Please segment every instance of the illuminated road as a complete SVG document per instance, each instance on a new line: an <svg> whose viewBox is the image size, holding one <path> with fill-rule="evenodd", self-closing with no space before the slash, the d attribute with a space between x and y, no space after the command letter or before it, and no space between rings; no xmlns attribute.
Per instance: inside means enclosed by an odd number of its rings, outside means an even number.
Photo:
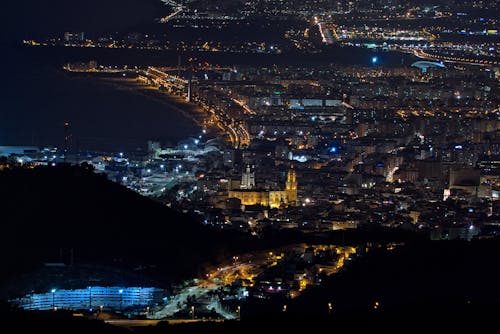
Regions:
<svg viewBox="0 0 500 334"><path fill-rule="evenodd" d="M129 328L136 327L155 326L162 320L156 319L158 320L146 319L111 319L109 320L105 320L105 323L116 326ZM223 320L217 319L212 320L202 319L168 319L168 323L173 325L178 324L188 323L201 322L220 322Z"/></svg>
<svg viewBox="0 0 500 334"><path fill-rule="evenodd" d="M172 7L174 11L174 12L164 17L159 20L160 23L167 23L168 21L176 16L181 13L184 9L182 5L172 0L162 0L165 4Z"/></svg>
<svg viewBox="0 0 500 334"><path fill-rule="evenodd" d="M451 62L463 64L476 65L486 66L487 65L499 65L500 63L499 61L487 60L482 60L470 58L462 57L457 57L442 55L431 54L420 49L402 49L411 52L417 57L425 59Z"/></svg>
<svg viewBox="0 0 500 334"><path fill-rule="evenodd" d="M184 9L180 8L173 13L167 16L160 19L160 23L166 23L171 19L182 12L183 10Z"/></svg>
<svg viewBox="0 0 500 334"><path fill-rule="evenodd" d="M319 22L317 17L315 17L315 22L318 26L318 28L322 37L322 42L330 45L334 44L336 40L340 40L336 32L336 26L334 23L330 22L327 23L323 22Z"/></svg>
<svg viewBox="0 0 500 334"><path fill-rule="evenodd" d="M162 87L172 96L178 97L189 101L189 88L190 82L182 77L168 73L185 70L188 68L170 67L163 67L161 68L150 66L145 70L140 69L110 68L74 69L65 65L63 69L67 71L74 72L116 73L125 72L133 72L139 74L139 79L144 83L154 88ZM210 116L211 125L217 126L222 132L226 134L234 148L250 147L251 137L242 119L230 117L223 108L216 109L209 107L210 101L200 101L198 103L202 109ZM242 108L242 114L257 114L252 110L243 102L230 97L228 92L222 91L225 96ZM193 115L179 108L174 105L170 105L170 107L190 118L198 124L203 125ZM205 69L216 70L231 70L229 67L209 66Z"/></svg>
<svg viewBox="0 0 500 334"><path fill-rule="evenodd" d="M117 326L124 327L137 327L152 326L156 326L160 320L146 320L118 319L114 319L112 320L105 320L105 323Z"/></svg>
<svg viewBox="0 0 500 334"><path fill-rule="evenodd" d="M239 105L244 109L246 113L254 115L257 114L256 112L252 110L242 101L238 100L234 98L231 98L233 102L234 102Z"/></svg>
<svg viewBox="0 0 500 334"><path fill-rule="evenodd" d="M386 178L386 182L392 183L393 181L394 183L394 176L395 172L399 169L399 167L395 167L391 169L387 174Z"/></svg>
<svg viewBox="0 0 500 334"><path fill-rule="evenodd" d="M210 293L218 290L222 287L229 285L237 279L246 278L253 278L263 270L258 269L257 263L242 263L238 264L234 264L223 267L220 267L208 274L206 279L194 280L194 284L184 288L175 294L171 300L164 307L154 312L150 319L163 319L171 317L180 310L188 308L188 297L194 297L196 301L206 300L204 307L213 310L225 319L235 319L237 315L236 311L232 312L222 307L217 297L208 297Z"/></svg>
<svg viewBox="0 0 500 334"><path fill-rule="evenodd" d="M233 257L230 262L208 271L203 278L186 281L183 288L174 294L167 304L158 309L152 311L151 319L167 319L172 317L181 310L187 311L193 306L195 318L198 310L203 311L212 310L225 319L236 319L238 315L236 309L227 309L221 302L219 293L225 288L231 286L236 282L240 282L245 287L253 287L257 284L256 280L270 268L276 266L282 261L292 262L299 258L309 246L304 243L270 251L255 252ZM356 253L356 248L347 246L321 245L314 245L315 251L329 252L335 254L328 263L322 264L318 272L330 275L337 273L351 256ZM311 278L300 278L300 288L296 290L290 290L290 297L294 298L312 284Z"/></svg>
<svg viewBox="0 0 500 334"><path fill-rule="evenodd" d="M211 113L214 121L221 130L228 135L233 147L238 148L250 146L250 136L244 124L239 120L235 120L227 115L224 110L217 110L208 108L207 104L202 104L206 112ZM150 66L146 72L144 73L155 85L164 87L171 93L175 92L183 94L187 99L187 86L189 85L189 81L174 75L168 74L165 70ZM239 101L235 102L242 107L242 109L248 113L255 113Z"/></svg>

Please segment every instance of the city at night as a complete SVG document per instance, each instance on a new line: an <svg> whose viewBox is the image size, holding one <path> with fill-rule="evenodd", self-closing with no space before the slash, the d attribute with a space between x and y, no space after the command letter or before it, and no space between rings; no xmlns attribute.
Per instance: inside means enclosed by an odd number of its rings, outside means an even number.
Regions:
<svg viewBox="0 0 500 334"><path fill-rule="evenodd" d="M78 2L23 0L3 3L0 36L3 79L0 94L0 188L1 236L0 314L3 330L25 333L181 334L358 332L469 331L476 333L495 331L500 307L500 0L91 0Z"/></svg>

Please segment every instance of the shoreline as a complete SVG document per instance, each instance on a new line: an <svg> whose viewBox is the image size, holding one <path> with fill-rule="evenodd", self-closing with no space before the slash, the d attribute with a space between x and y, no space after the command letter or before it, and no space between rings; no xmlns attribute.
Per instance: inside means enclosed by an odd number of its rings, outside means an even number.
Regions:
<svg viewBox="0 0 500 334"><path fill-rule="evenodd" d="M205 120L209 117L202 107L192 102L189 102L182 98L159 90L156 88L140 82L136 78L108 77L103 78L98 78L100 82L109 85L115 89L130 92L133 94L144 97L153 102L166 106L168 110L176 113L193 123L193 125L207 131L207 133L215 138L223 138L223 142L227 142L226 134L219 128L205 124Z"/></svg>
<svg viewBox="0 0 500 334"><path fill-rule="evenodd" d="M108 84L117 90L122 90L130 92L134 94L142 96L150 100L166 106L173 111L178 113L187 119L193 122L196 126L203 127L203 118L202 111L196 104L190 103L178 97L162 92L147 85L139 83L136 79L128 78L98 78L103 83Z"/></svg>

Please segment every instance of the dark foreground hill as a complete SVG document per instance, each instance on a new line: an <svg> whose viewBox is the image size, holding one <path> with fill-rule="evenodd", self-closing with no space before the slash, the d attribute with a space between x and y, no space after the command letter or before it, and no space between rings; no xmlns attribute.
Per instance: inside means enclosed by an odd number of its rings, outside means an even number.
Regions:
<svg viewBox="0 0 500 334"><path fill-rule="evenodd" d="M188 216L181 214L110 181L103 175L97 175L89 168L64 166L6 171L0 172L0 205L1 243L2 279L11 279L37 264L47 262L61 262L70 263L72 251L75 264L88 263L129 268L153 264L165 281L195 274L203 262L216 259L239 241L239 236L215 231L196 223Z"/></svg>
<svg viewBox="0 0 500 334"><path fill-rule="evenodd" d="M500 241L496 239L470 241L424 241L412 242L391 252L378 250L357 259L348 266L346 270L325 280L323 285L305 293L291 304L289 309L298 313L327 314L327 303L333 303L336 313L364 312L374 310L383 310L392 313L415 312L417 309L419 314L428 316L437 310L444 316L448 311L479 306L500 308L500 292L496 287L500 279L500 269L498 265L498 256L500 252Z"/></svg>

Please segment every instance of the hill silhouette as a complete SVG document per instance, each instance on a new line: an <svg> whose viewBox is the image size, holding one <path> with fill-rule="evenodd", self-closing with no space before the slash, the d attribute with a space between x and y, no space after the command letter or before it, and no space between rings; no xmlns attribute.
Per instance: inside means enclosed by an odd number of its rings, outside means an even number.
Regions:
<svg viewBox="0 0 500 334"><path fill-rule="evenodd" d="M4 171L0 173L0 183L2 187L0 194L1 213L2 217L1 258L7 273L2 278L15 278L20 273L30 269L42 262L70 262L69 253L73 251L75 263L88 263L118 267L133 267L152 264L165 281L195 274L203 262L215 260L231 247L235 247L241 236L212 230L196 222L188 216L177 212L108 180L105 176L93 173L92 169L78 166L60 166Z"/></svg>

